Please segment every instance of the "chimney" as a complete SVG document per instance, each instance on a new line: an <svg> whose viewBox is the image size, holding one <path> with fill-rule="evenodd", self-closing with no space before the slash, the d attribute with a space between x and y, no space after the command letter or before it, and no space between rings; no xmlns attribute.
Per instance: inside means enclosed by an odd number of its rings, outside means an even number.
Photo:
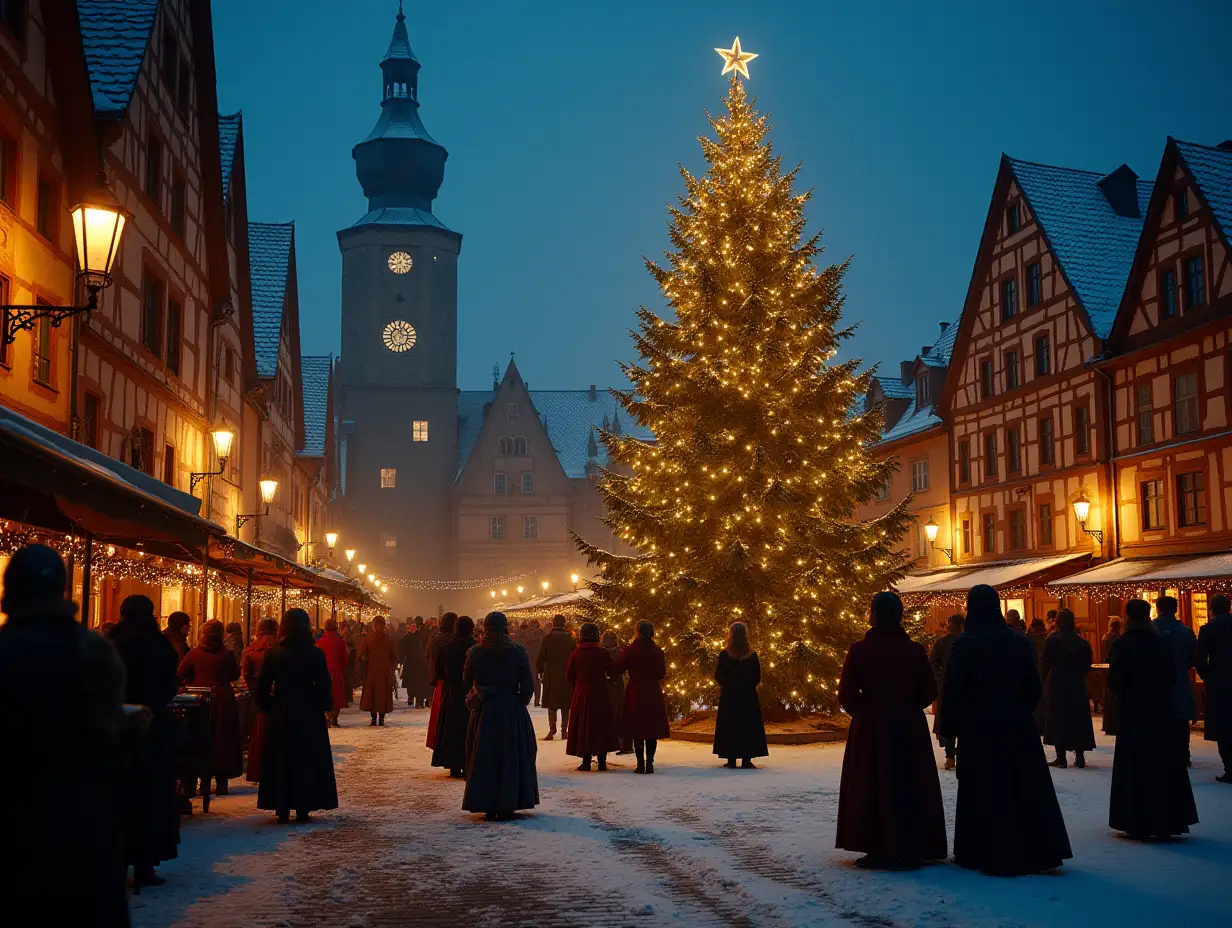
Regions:
<svg viewBox="0 0 1232 928"><path fill-rule="evenodd" d="M931 348L931 345L923 345L920 350L920 357L928 354Z"/></svg>
<svg viewBox="0 0 1232 928"><path fill-rule="evenodd" d="M1117 215L1129 218L1141 218L1137 187L1138 175L1125 164L1121 166L1098 181L1098 185L1112 209Z"/></svg>
<svg viewBox="0 0 1232 928"><path fill-rule="evenodd" d="M944 334L948 329L950 323L945 321L939 322L941 333Z"/></svg>
<svg viewBox="0 0 1232 928"><path fill-rule="evenodd" d="M1221 142L1216 146L1219 149L1225 151L1232 151L1232 139L1228 139Z"/></svg>
<svg viewBox="0 0 1232 928"><path fill-rule="evenodd" d="M900 362L900 377L902 385L908 385L914 380L914 372L915 360Z"/></svg>
<svg viewBox="0 0 1232 928"><path fill-rule="evenodd" d="M591 403L596 402L597 398L596 384L591 384L589 388L589 393L588 398Z"/></svg>

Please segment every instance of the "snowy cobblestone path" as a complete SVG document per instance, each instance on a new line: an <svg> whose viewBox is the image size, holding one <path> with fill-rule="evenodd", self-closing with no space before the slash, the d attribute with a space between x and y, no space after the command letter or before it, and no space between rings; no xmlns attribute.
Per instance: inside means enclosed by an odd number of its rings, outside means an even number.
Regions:
<svg viewBox="0 0 1232 928"><path fill-rule="evenodd" d="M255 808L255 788L241 782L183 828L180 858L160 868L168 883L131 900L136 928L246 926L377 928L388 926L543 926L751 926L1086 925L1120 917L1122 924L1216 925L1227 915L1219 891L1232 860L1232 789L1214 783L1214 748L1195 741L1194 784L1202 822L1188 840L1165 845L1136 845L1116 837L1104 826L1112 752L1102 742L1090 769L1054 772L1077 859L1059 875L995 881L943 864L909 874L865 874L851 867L852 855L832 849L842 745L778 749L759 772L720 770L705 744L662 743L653 778L634 777L630 758L616 758L609 774L579 774L559 741L539 745L541 806L513 823L487 823L460 811L462 784L429 767L423 740L426 711L399 709L383 728L369 728L359 712L343 713L344 728L332 732L342 807L310 825L281 827ZM952 833L954 779L942 778Z"/></svg>

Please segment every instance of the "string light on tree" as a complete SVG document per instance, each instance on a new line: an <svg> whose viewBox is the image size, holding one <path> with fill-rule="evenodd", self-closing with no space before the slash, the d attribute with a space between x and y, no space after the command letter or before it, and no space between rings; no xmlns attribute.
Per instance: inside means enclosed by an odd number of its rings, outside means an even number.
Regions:
<svg viewBox="0 0 1232 928"><path fill-rule="evenodd" d="M767 122L744 92L751 54L736 40L730 49L719 49L729 81L724 113L710 121L716 137L701 140L709 171L699 178L684 172L685 192L671 212L672 250L665 265L647 263L672 313L641 309L633 343L641 360L623 366L633 388L618 398L627 412L657 437L653 444L624 434L601 434L613 466L599 478L610 529L637 553L617 554L576 539L599 576L588 583L594 595L580 607L589 617L629 635L641 618L655 623L669 663L668 691L679 703L713 699L712 672L730 622L746 622L763 664L762 702L789 709L836 709L837 676L849 644L864 633L869 597L901 577L907 565L896 551L910 518L902 504L874 521L856 521L856 506L873 499L896 465L868 453L881 436L881 411L862 408L872 375L857 359L839 360L838 350L851 333L842 324L842 280L847 264L819 267L820 236L804 237L806 194L795 192L796 170L784 174L767 138Z"/></svg>

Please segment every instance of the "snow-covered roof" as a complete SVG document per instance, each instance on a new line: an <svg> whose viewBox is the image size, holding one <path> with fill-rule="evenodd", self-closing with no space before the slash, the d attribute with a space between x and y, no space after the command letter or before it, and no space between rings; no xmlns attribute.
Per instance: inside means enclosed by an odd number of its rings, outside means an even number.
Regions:
<svg viewBox="0 0 1232 928"><path fill-rule="evenodd" d="M515 613L529 610L550 608L569 605L575 605L590 599L593 595L593 591L589 587L577 590L571 590L566 592L536 597L511 605L500 605L501 610L506 613Z"/></svg>
<svg viewBox="0 0 1232 928"><path fill-rule="evenodd" d="M115 119L127 111L149 43L160 0L78 0L76 5L96 116Z"/></svg>
<svg viewBox="0 0 1232 928"><path fill-rule="evenodd" d="M977 585L984 584L998 589L1015 585L1033 576L1074 561L1091 557L1088 551L1051 556L995 562L980 565L972 571L955 576L942 578L927 586L926 592L959 592L968 590Z"/></svg>
<svg viewBox="0 0 1232 928"><path fill-rule="evenodd" d="M912 398L915 393L913 385L903 383L901 377L885 377L879 376L874 378L887 399L905 399Z"/></svg>
<svg viewBox="0 0 1232 928"><path fill-rule="evenodd" d="M1099 183L1109 175L1006 158L1035 218L1090 321L1096 336L1106 340L1111 331L1134 258L1150 197L1151 184L1139 183L1137 187L1138 216L1123 215L1114 210Z"/></svg>
<svg viewBox="0 0 1232 928"><path fill-rule="evenodd" d="M292 247L294 223L249 222L250 272L254 346L258 377L274 377L277 372L279 346Z"/></svg>
<svg viewBox="0 0 1232 928"><path fill-rule="evenodd" d="M1226 242L1232 242L1232 150L1173 140L1189 173L1209 206Z"/></svg>
<svg viewBox="0 0 1232 928"><path fill-rule="evenodd" d="M907 409L893 427L884 431L881 442L890 442L926 431L934 427L943 425L943 421L934 411L934 407L930 406L923 409L917 408L914 390L911 394L911 399Z"/></svg>
<svg viewBox="0 0 1232 928"><path fill-rule="evenodd" d="M647 441L654 439L650 431L633 422L608 391L596 390L593 395L589 390L533 390L529 393L563 469L570 478L585 477L592 435L597 441L596 430L605 428L614 433L622 432ZM483 426L485 408L495 395L493 391L461 391L459 395L458 456L458 474L463 470ZM606 448L598 441L596 462L602 466L607 464Z"/></svg>
<svg viewBox="0 0 1232 928"><path fill-rule="evenodd" d="M324 455L328 416L328 390L333 360L332 356L309 356L301 358L301 372L305 437L302 454L318 456Z"/></svg>
<svg viewBox="0 0 1232 928"><path fill-rule="evenodd" d="M225 201L230 197L230 179L234 163L240 130L242 114L238 112L234 114L219 117L219 130L223 196Z"/></svg>
<svg viewBox="0 0 1232 928"><path fill-rule="evenodd" d="M424 226L437 228L449 232L454 232L430 211L412 207L384 207L370 211L354 223L353 227L372 225Z"/></svg>
<svg viewBox="0 0 1232 928"><path fill-rule="evenodd" d="M1232 552L1224 551L1205 555L1184 557L1176 556L1144 558L1119 558L1070 576L1050 582L1049 587L1072 587L1107 584L1170 582L1232 578Z"/></svg>
<svg viewBox="0 0 1232 928"><path fill-rule="evenodd" d="M396 20L391 42L381 63L391 60L402 60L417 61L410 46L408 33L405 23L405 16L400 7Z"/></svg>

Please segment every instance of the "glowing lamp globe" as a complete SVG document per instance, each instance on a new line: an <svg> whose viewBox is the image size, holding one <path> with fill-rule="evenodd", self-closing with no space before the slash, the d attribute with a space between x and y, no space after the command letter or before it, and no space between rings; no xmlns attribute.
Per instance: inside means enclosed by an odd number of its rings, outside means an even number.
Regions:
<svg viewBox="0 0 1232 928"><path fill-rule="evenodd" d="M354 558L356 553L356 549L346 549L344 553L347 561L352 562Z"/></svg>
<svg viewBox="0 0 1232 928"><path fill-rule="evenodd" d="M571 581L575 586L579 581L579 574L575 573L571 573Z"/></svg>
<svg viewBox="0 0 1232 928"><path fill-rule="evenodd" d="M328 548L332 551L335 547L339 536L337 532L327 532L325 535L325 540Z"/></svg>
<svg viewBox="0 0 1232 928"><path fill-rule="evenodd" d="M523 593L524 589L523 585L518 585L516 588L518 594L520 595Z"/></svg>
<svg viewBox="0 0 1232 928"><path fill-rule="evenodd" d="M259 481L260 492L263 503L267 505L271 504L277 491L279 484L277 479L267 477Z"/></svg>
<svg viewBox="0 0 1232 928"><path fill-rule="evenodd" d="M88 289L97 291L110 285L112 268L126 223L126 215L118 200L102 186L92 189L82 202L72 208L71 215L78 261L83 281Z"/></svg>
<svg viewBox="0 0 1232 928"><path fill-rule="evenodd" d="M930 544L935 543L939 530L939 526L931 517L924 527L925 534Z"/></svg>
<svg viewBox="0 0 1232 928"><path fill-rule="evenodd" d="M1090 507L1090 502L1085 495L1085 493L1080 493L1079 497L1073 501L1072 505L1076 520L1081 524L1085 524L1088 519Z"/></svg>
<svg viewBox="0 0 1232 928"><path fill-rule="evenodd" d="M366 576L366 566L363 562L358 565L358 571L361 576Z"/></svg>
<svg viewBox="0 0 1232 928"><path fill-rule="evenodd" d="M219 428L211 431L210 435L216 455L220 462L220 466L229 457L233 443L234 437L234 431L224 428Z"/></svg>

